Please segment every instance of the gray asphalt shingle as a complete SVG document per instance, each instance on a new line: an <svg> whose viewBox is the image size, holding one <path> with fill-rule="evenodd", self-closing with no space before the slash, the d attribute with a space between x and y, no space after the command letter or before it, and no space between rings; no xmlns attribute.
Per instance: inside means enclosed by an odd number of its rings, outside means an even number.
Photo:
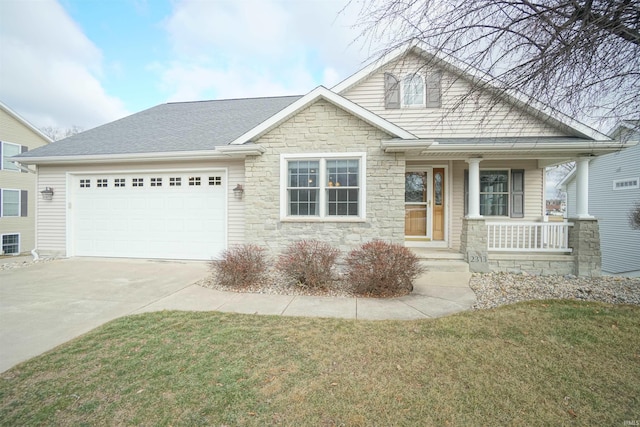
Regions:
<svg viewBox="0 0 640 427"><path fill-rule="evenodd" d="M122 154L210 150L221 145L227 145L236 138L264 121L300 98L302 96L285 96L281 97L239 99L173 103L162 104L121 119L24 153L19 157L35 157Z"/></svg>

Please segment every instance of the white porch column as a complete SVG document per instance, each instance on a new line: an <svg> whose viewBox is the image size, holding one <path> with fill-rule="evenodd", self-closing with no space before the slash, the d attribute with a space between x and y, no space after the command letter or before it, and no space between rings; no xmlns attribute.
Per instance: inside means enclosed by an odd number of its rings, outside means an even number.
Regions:
<svg viewBox="0 0 640 427"><path fill-rule="evenodd" d="M482 159L480 158L471 158L466 160L469 165L469 173L468 192L469 190L468 199L468 211L467 218L473 219L482 218L480 214L480 171L479 164Z"/></svg>
<svg viewBox="0 0 640 427"><path fill-rule="evenodd" d="M594 218L588 213L588 197L589 175L589 165L590 157L583 157L576 160L576 217L580 219L590 219Z"/></svg>

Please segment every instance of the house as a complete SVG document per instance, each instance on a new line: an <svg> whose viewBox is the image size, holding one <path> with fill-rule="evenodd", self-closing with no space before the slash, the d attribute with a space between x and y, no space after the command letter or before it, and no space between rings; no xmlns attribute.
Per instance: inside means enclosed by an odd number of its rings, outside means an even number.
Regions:
<svg viewBox="0 0 640 427"><path fill-rule="evenodd" d="M320 86L303 96L172 103L161 105L18 156L23 165L38 165L38 189L54 188L53 198L38 205L38 251L71 256L96 256L193 259L210 259L234 244L255 243L278 253L294 240L319 239L346 250L375 238L419 248L452 253L468 262L472 271L523 269L545 274L558 273L599 274L599 250L579 243L597 233L597 222L590 219L570 224L544 224L544 167L570 160L619 150L622 144L572 119L518 95L494 92L487 83L483 92L470 95L473 82L482 81L451 60L434 55L415 43L374 62L331 89Z"/></svg>
<svg viewBox="0 0 640 427"><path fill-rule="evenodd" d="M632 229L629 220L629 212L640 200L640 145L592 159L589 164L588 193L588 212L599 220L602 260L602 269L604 273L640 276L640 230ZM612 131L613 138L626 142L640 139L640 122L624 121ZM567 193L568 199L568 214L571 218L576 212L576 174L572 171L560 184Z"/></svg>
<svg viewBox="0 0 640 427"><path fill-rule="evenodd" d="M0 236L1 242L0 255L17 255L21 253L28 253L36 247L35 219L36 205L36 175L10 161L10 157L48 144L52 140L0 101Z"/></svg>

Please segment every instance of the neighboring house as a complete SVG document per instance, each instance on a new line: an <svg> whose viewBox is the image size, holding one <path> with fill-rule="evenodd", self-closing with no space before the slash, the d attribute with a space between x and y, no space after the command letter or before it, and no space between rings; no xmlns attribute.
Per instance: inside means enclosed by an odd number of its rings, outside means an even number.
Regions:
<svg viewBox="0 0 640 427"><path fill-rule="evenodd" d="M610 274L619 274L640 276L640 230L632 229L629 220L629 214L632 208L640 202L640 145L590 160L588 186L588 212L597 218L600 226L600 231L603 272ZM626 142L640 140L640 121L626 121L617 126L612 133L613 138ZM574 217L576 212L576 175L573 171L560 183L568 195L568 217Z"/></svg>
<svg viewBox="0 0 640 427"><path fill-rule="evenodd" d="M302 96L173 103L161 105L21 155L22 164L38 166L38 188L53 187L54 199L38 204L38 251L74 256L210 259L232 245L254 243L278 252L297 239L320 239L346 250L373 239L460 254L474 271L523 269L545 274L554 273L599 274L599 251L578 244L589 230L598 229L594 221L576 222L569 236L569 224L545 224L544 167L584 156L604 154L620 149L618 142L570 118L518 96L502 94L497 104L489 92L469 97L472 77L450 60L436 57L416 45L395 52L353 75L330 90L321 86Z"/></svg>
<svg viewBox="0 0 640 427"><path fill-rule="evenodd" d="M36 247L35 228L36 202L36 176L35 171L30 171L12 162L11 157L48 144L51 140L44 134L0 101L0 238L1 244L0 255L16 255L22 253L27 253Z"/></svg>

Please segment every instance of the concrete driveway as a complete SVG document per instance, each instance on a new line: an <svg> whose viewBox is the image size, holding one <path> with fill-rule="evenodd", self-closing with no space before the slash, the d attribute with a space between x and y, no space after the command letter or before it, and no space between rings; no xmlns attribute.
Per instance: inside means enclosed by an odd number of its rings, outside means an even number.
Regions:
<svg viewBox="0 0 640 427"><path fill-rule="evenodd" d="M205 277L208 272L207 262L195 262L85 258L74 258L34 264L27 267L0 271L0 372L7 370L16 364L34 357L111 320L139 311Z"/></svg>

